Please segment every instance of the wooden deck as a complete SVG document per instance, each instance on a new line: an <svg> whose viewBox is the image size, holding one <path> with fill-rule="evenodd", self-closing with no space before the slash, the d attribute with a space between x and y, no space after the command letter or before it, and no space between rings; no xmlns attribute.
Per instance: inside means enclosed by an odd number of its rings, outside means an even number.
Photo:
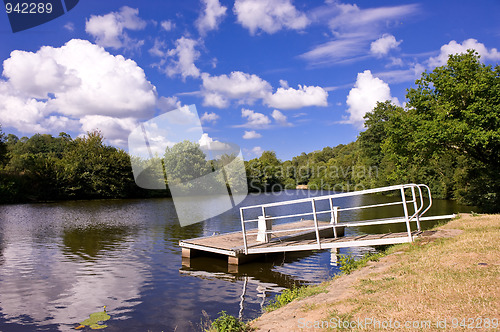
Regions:
<svg viewBox="0 0 500 332"><path fill-rule="evenodd" d="M317 241L313 220L305 220L296 222L273 226L274 235L268 243L257 242L257 229L247 231L248 256L244 254L243 236L241 231L199 238L181 240L179 244L182 248L182 259L189 259L205 252L209 252L228 256L228 263L237 265L254 258L258 257L259 254L309 250L328 249L361 246L368 246L390 244L409 242L421 232L413 232L411 240L407 232L395 233L361 235L344 237L344 227L337 227L338 238L334 238L332 225L327 222L319 222L320 234L320 245ZM307 228L306 230L296 231L290 229Z"/></svg>

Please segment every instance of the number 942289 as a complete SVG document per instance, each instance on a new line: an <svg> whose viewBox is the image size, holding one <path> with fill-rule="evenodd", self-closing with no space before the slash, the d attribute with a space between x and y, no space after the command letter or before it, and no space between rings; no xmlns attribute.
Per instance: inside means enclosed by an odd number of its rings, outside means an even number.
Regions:
<svg viewBox="0 0 500 332"><path fill-rule="evenodd" d="M5 7L7 14L15 13L22 14L50 14L53 9L52 3L49 2L45 3L40 2L40 3L33 2L31 3L18 3L14 4L10 3L6 3Z"/></svg>

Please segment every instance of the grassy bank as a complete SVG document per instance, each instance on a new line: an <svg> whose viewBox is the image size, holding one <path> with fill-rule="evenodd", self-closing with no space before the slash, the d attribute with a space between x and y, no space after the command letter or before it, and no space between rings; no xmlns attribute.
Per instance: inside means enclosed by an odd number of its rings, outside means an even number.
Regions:
<svg viewBox="0 0 500 332"><path fill-rule="evenodd" d="M254 329L263 331L296 330L324 330L338 327L338 325L351 323L349 329L382 330L392 329L400 323L403 329L408 321L412 330L440 330L458 328L488 328L498 324L500 314L500 215L464 215L436 229L412 244L397 245L388 249L388 255L375 262L368 262L367 266L350 274L333 280L326 285L324 292L294 301L277 310L265 314L250 324Z"/></svg>

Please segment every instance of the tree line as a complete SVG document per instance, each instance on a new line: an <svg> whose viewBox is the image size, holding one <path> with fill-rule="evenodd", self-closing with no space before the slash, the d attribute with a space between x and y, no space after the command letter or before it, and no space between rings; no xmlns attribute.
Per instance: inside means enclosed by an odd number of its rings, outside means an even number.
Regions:
<svg viewBox="0 0 500 332"><path fill-rule="evenodd" d="M365 115L365 130L360 133L356 141L302 154L284 162L278 159L274 151L264 151L260 157L245 162L245 169L250 192L294 189L300 185L307 185L309 189L348 191L412 182L429 184L435 197L457 200L465 204L476 205L487 211L500 211L500 67L483 64L475 51L471 50L463 54L451 55L446 65L424 73L407 92L405 106L399 106L387 101L378 103L374 109ZM46 200L169 196L168 181L162 168L166 167L173 172L180 172L175 181L181 183L213 171L216 163L210 161L196 143L181 142L169 148L155 161L141 161L149 170L155 180L165 184L166 190L149 190L137 187L132 172L131 161L138 163L124 151L105 144L103 136L96 131L74 139L62 132L57 137L41 134L20 138L12 134L5 134L0 131L0 202L17 202ZM217 162L226 165L236 156L224 156ZM176 161L168 156L182 156Z"/></svg>

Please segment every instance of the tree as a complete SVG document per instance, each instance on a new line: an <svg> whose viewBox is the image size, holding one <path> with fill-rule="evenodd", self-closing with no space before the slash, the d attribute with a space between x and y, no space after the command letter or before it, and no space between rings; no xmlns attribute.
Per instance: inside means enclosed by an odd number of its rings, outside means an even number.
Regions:
<svg viewBox="0 0 500 332"><path fill-rule="evenodd" d="M432 171L439 168L435 166L441 163L441 169L461 169L460 173L452 174L446 171L442 176L453 177L456 184L454 191L456 197L469 204L479 205L486 209L498 209L500 205L500 129L500 66L493 68L482 63L477 52L469 49L465 54L450 55L447 64L436 68L430 73L424 72L420 79L416 81L416 88L409 89L406 96L408 101L405 112L399 113L391 119L388 129L389 134L382 148L382 152L390 156L395 163L395 174L401 175L416 167L431 166ZM448 164L443 164L444 155L450 160ZM460 161L460 166L452 166Z"/></svg>
<svg viewBox="0 0 500 332"><path fill-rule="evenodd" d="M164 156L164 165L168 183L171 184L179 184L186 183L207 174L212 171L212 166L206 158L205 154L201 149L199 144L185 140L171 147L167 147Z"/></svg>
<svg viewBox="0 0 500 332"><path fill-rule="evenodd" d="M0 169L4 166L7 160L7 146L5 134L2 132L2 128L0 124Z"/></svg>

